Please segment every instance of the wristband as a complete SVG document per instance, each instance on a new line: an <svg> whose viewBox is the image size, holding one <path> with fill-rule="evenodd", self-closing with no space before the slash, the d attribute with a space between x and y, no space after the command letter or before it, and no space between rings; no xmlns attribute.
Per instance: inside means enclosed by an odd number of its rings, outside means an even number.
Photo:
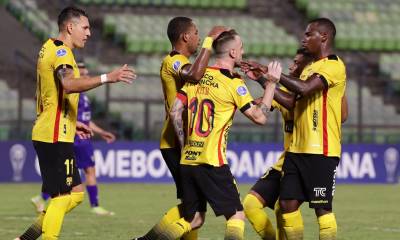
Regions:
<svg viewBox="0 0 400 240"><path fill-rule="evenodd" d="M267 81L267 79L263 77L261 77L255 80L255 81L259 83L264 89L265 87L265 85Z"/></svg>
<svg viewBox="0 0 400 240"><path fill-rule="evenodd" d="M107 82L108 81L107 76L106 74L101 74L100 78L101 82L101 84L103 84Z"/></svg>
<svg viewBox="0 0 400 240"><path fill-rule="evenodd" d="M210 50L211 50L213 41L214 40L210 37L206 37L203 42L202 47L203 48Z"/></svg>

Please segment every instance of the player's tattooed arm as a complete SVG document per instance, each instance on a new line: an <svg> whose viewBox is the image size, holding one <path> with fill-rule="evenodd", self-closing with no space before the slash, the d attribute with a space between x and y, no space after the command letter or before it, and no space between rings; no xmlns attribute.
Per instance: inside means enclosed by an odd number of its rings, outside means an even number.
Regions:
<svg viewBox="0 0 400 240"><path fill-rule="evenodd" d="M175 132L179 140L179 142L182 149L184 145L184 143L185 137L183 125L183 121L182 114L185 108L184 103L178 98L176 98L173 105L172 109L171 109L169 114L174 127Z"/></svg>
<svg viewBox="0 0 400 240"><path fill-rule="evenodd" d="M57 72L57 76L60 81L62 81L69 78L73 78L74 77L73 73L73 69L66 67L62 67L64 68L60 68Z"/></svg>
<svg viewBox="0 0 400 240"><path fill-rule="evenodd" d="M262 102L260 102L257 106L256 104L257 109L258 107L259 109L265 117L267 120L269 117L270 110L271 108L267 106L267 105Z"/></svg>
<svg viewBox="0 0 400 240"><path fill-rule="evenodd" d="M321 91L328 88L328 85L326 80L323 76L319 74L315 74L311 75L308 79L304 81L297 78L285 74L281 74L280 81L280 83L284 86L290 91L302 96L307 96L313 94L314 92Z"/></svg>

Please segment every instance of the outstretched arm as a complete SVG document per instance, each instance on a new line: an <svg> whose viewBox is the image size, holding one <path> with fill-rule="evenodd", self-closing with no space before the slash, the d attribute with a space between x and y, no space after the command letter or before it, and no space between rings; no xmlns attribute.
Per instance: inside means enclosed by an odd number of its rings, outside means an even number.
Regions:
<svg viewBox="0 0 400 240"><path fill-rule="evenodd" d="M178 137L181 148L183 148L184 144L184 132L183 123L182 114L185 108L185 106L181 99L177 98L176 98L173 105L172 109L171 109L169 114L174 127L175 132L177 137Z"/></svg>
<svg viewBox="0 0 400 240"><path fill-rule="evenodd" d="M104 129L100 127L92 121L89 122L89 126L93 131L93 132L100 135L107 143L111 143L115 141L116 138L114 134L105 130Z"/></svg>
<svg viewBox="0 0 400 240"><path fill-rule="evenodd" d="M136 80L136 75L134 69L130 68L125 64L125 65L107 74L102 74L104 75L94 77L84 76L79 78L75 78L73 73L73 69L65 66L56 70L56 76L60 81L64 90L67 94L72 93L77 93L89 90L97 87L107 82L111 83L118 82L122 82L131 83L135 78Z"/></svg>
<svg viewBox="0 0 400 240"><path fill-rule="evenodd" d="M205 72L205 70L208 65L209 60L212 52L212 43L222 32L230 30L228 28L221 26L216 26L212 28L212 29L204 40L202 47L199 54L195 60L193 64L188 64L182 67L180 74L181 78L185 81L195 83L201 80Z"/></svg>
<svg viewBox="0 0 400 240"><path fill-rule="evenodd" d="M318 91L320 91L328 88L328 84L326 80L322 75L318 74L314 74L304 81L294 77L292 77L288 75L282 74L280 79L280 83L284 86L290 91L294 93L298 94L302 96L307 96L312 94Z"/></svg>

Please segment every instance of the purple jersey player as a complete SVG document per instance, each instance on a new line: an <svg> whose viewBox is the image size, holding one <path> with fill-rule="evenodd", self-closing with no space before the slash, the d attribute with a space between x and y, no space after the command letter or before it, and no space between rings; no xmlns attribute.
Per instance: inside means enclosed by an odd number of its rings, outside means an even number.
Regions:
<svg viewBox="0 0 400 240"><path fill-rule="evenodd" d="M92 212L99 215L114 215L114 213L99 206L98 197L98 190L95 172L95 166L93 146L90 139L83 139L77 136L76 135L74 142L74 149L77 165L79 169L83 169L85 174L87 192L88 192L90 204L92 208ZM80 96L78 106L78 115L77 120L82 123L90 127L93 132L100 135L108 143L115 141L115 135L101 128L91 121L91 112L90 101L85 93L81 93ZM44 211L44 203L49 197L47 193L42 193L42 195L36 196L31 199L32 203L34 204L38 212ZM83 62L78 64L81 76L88 76L88 71Z"/></svg>

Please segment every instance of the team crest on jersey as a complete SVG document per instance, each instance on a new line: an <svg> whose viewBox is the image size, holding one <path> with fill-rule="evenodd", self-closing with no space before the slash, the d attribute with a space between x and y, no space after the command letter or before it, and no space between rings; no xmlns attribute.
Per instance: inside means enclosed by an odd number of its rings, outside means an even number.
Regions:
<svg viewBox="0 0 400 240"><path fill-rule="evenodd" d="M58 51L57 49L56 55L59 57L65 56L67 53L68 52L64 49L59 49Z"/></svg>
<svg viewBox="0 0 400 240"><path fill-rule="evenodd" d="M180 67L181 63L180 61L175 61L173 64L173 69L176 71L178 71L179 67Z"/></svg>
<svg viewBox="0 0 400 240"><path fill-rule="evenodd" d="M246 87L242 86L240 86L237 88L237 92L239 96L243 96L247 94L247 90Z"/></svg>

